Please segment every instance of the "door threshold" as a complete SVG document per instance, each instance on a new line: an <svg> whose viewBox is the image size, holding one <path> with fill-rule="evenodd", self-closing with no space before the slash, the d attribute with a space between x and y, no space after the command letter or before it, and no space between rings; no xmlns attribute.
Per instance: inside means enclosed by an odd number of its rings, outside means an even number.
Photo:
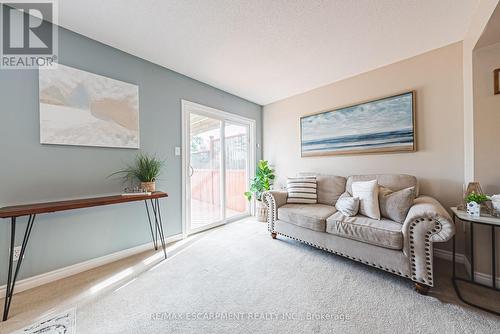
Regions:
<svg viewBox="0 0 500 334"><path fill-rule="evenodd" d="M229 220L225 223L218 225L206 228L206 229L190 232L186 234L187 237L191 236L210 231L220 228L247 218L251 217L251 215L250 214L246 214L240 216L234 217Z"/></svg>

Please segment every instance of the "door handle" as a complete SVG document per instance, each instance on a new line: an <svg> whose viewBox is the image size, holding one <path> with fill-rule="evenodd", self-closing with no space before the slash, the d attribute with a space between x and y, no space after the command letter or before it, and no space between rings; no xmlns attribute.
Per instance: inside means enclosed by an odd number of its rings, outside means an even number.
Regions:
<svg viewBox="0 0 500 334"><path fill-rule="evenodd" d="M189 166L190 171L189 172L189 177L192 177L194 173L194 170L192 166Z"/></svg>

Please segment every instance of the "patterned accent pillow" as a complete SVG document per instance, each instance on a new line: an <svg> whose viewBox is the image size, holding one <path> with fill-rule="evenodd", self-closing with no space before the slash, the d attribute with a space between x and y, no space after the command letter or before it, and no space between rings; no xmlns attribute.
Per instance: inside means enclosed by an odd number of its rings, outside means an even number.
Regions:
<svg viewBox="0 0 500 334"><path fill-rule="evenodd" d="M381 215L394 221L401 223L403 223L406 217L411 206L413 205L415 197L415 187L411 187L407 188L397 191L393 191L388 188L380 186L379 191L379 203L380 207Z"/></svg>
<svg viewBox="0 0 500 334"><path fill-rule="evenodd" d="M288 195L287 199L287 203L292 204L317 204L317 181L315 176L308 176L306 177L293 177L287 179L287 191Z"/></svg>

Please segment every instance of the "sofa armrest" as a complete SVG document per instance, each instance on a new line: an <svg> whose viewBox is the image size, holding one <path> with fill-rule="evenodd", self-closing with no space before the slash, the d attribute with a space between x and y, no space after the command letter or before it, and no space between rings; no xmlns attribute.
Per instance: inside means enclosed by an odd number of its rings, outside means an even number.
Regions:
<svg viewBox="0 0 500 334"><path fill-rule="evenodd" d="M402 232L404 237L404 246L403 250L406 256L410 257L412 280L431 286L433 286L433 278L432 274L433 270L433 242L447 242L455 233L455 227L449 214L438 201L431 197L425 196L421 196L415 199L414 204L410 209L402 228Z"/></svg>
<svg viewBox="0 0 500 334"><path fill-rule="evenodd" d="M274 223L277 219L277 212L278 208L286 204L287 200L287 191L282 191L274 190L270 191L264 192L263 197L264 202L267 207L267 214L268 230L272 233L274 230Z"/></svg>

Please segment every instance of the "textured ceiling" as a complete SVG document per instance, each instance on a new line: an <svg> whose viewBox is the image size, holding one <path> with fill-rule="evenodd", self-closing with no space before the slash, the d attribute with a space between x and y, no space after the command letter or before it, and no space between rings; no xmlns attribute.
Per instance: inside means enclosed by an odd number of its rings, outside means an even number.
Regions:
<svg viewBox="0 0 500 334"><path fill-rule="evenodd" d="M437 48L462 40L478 0L249 0L105 0L59 0L60 22L62 26L104 43L260 104L266 104Z"/></svg>

